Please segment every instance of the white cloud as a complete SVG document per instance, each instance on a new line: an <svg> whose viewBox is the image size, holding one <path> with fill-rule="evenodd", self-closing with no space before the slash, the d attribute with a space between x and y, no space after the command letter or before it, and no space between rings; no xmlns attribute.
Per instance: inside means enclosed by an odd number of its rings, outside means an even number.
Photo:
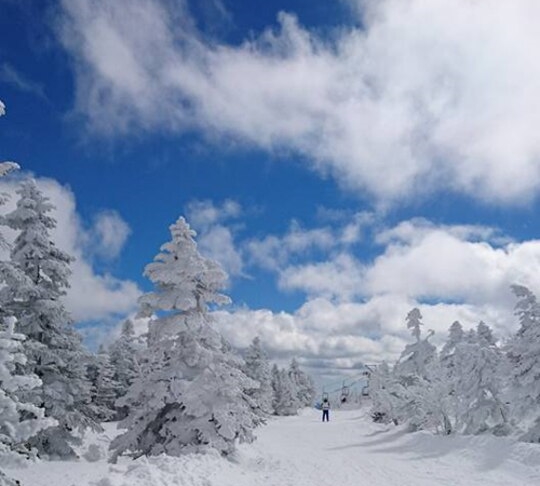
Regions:
<svg viewBox="0 0 540 486"><path fill-rule="evenodd" d="M129 226L116 211L110 210L105 210L98 213L94 218L92 227L89 231L89 249L91 253L94 253L103 258L108 259L113 259L119 256L127 240L131 233L131 230Z"/></svg>
<svg viewBox="0 0 540 486"><path fill-rule="evenodd" d="M10 64L8 63L3 63L0 67L0 82L8 84L23 92L29 93L46 101L49 101L45 93L42 85L31 80L21 73Z"/></svg>
<svg viewBox="0 0 540 486"><path fill-rule="evenodd" d="M535 21L540 15L540 5L534 0L503 2L496 0L402 0L358 1L365 29L349 28L336 32L332 39L324 39L300 26L293 15L279 14L279 26L235 47L206 40L196 31L183 2L152 0L95 0L64 0L63 42L76 63L77 107L95 130L107 133L167 129L175 132L194 128L212 136L230 137L268 149L288 147L304 155L314 169L333 174L347 188L369 192L380 204L427 195L440 189L448 189L496 204L521 204L537 195L540 185L540 141L535 131L540 122L540 67L534 56L540 44L540 34Z"/></svg>
<svg viewBox="0 0 540 486"><path fill-rule="evenodd" d="M401 295L414 299L437 301L455 301L478 305L501 302L508 306L512 299L508 289L511 284L518 282L540 291L540 240L517 242L506 236L495 228L469 225L438 225L423 219L412 219L386 229L378 229L373 225L374 239L382 248L379 254L367 260L362 260L349 248L336 244L326 248L324 259L292 264L286 242L287 238L269 236L256 245L248 241L252 252L259 250L258 263L273 262L267 248L278 248L283 255L275 266L280 287L285 290L299 290L311 297L321 296L345 301L388 294ZM306 235L314 234L311 229ZM328 235L333 230L327 229Z"/></svg>
<svg viewBox="0 0 540 486"><path fill-rule="evenodd" d="M216 317L220 330L234 346L245 349L255 336L259 336L273 360L283 363L295 356L316 374L325 379L339 372L354 371L361 363L376 364L384 360L392 362L398 358L405 345L413 340L406 328L405 316L412 307L419 306L424 317L425 328L437 331L432 341L439 346L446 337L448 328L457 319L467 328L474 327L481 319L489 323L500 333L502 329L507 332L516 330L516 321L507 310L488 307L439 303L435 305L421 304L403 295L375 296L363 302L333 302L324 298L314 298L309 300L294 313L274 313L268 310L239 309L233 312L217 312Z"/></svg>
<svg viewBox="0 0 540 486"><path fill-rule="evenodd" d="M297 220L292 221L287 232L283 236L269 235L260 239L252 239L244 244L249 255L252 263L270 270L279 271L288 266L291 259L301 257L305 259L317 252L323 252L327 253L338 249L347 248L361 241L364 229L373 222L372 213L361 212L350 215L340 215L336 222L335 213L331 225L313 228L303 228Z"/></svg>
<svg viewBox="0 0 540 486"><path fill-rule="evenodd" d="M509 288L512 283L524 284L540 296L540 240L514 241L494 228L468 225L438 225L422 218L402 222L391 228L380 229L375 223L371 229L381 249L378 255L362 261L351 250L335 252L335 247L330 248L324 260L292 264L292 258L283 258L276 268L280 289L301 291L307 295L307 301L293 313L241 309L234 312L219 314L223 331L236 346L245 347L255 335L260 335L274 357L281 361L297 355L307 365L319 368L316 372L329 375L344 367L354 369L361 362L377 362L396 359L410 337L405 325L405 316L412 307L418 306L422 311L426 328L435 330L434 343L439 345L445 340L450 324L458 319L467 329L476 326L481 319L492 326L499 338L506 338L517 329L518 324L513 312L515 300ZM287 238L269 237L262 241L279 241L283 247Z"/></svg>
<svg viewBox="0 0 540 486"><path fill-rule="evenodd" d="M241 216L242 212L241 205L234 200L226 199L221 206L216 206L212 201L206 200L199 200L191 201L187 206L187 216L190 222L195 228L206 229L212 225L232 219L236 219Z"/></svg>
<svg viewBox="0 0 540 486"><path fill-rule="evenodd" d="M481 227L475 230L471 227L428 226L422 221L408 221L383 234L382 240L387 242L384 252L376 258L363 275L364 283L364 295L395 293L412 296L419 299L454 300L480 305L505 302L507 306L512 300L508 289L511 284L518 282L531 287L535 292L540 289L540 240L513 242L500 236L493 230ZM482 234L495 236L494 242L477 237Z"/></svg>
<svg viewBox="0 0 540 486"><path fill-rule="evenodd" d="M231 200L225 200L221 206L217 205L210 201L191 201L187 207L187 217L189 222L199 233L197 238L198 246L202 254L219 262L228 274L234 276L243 276L243 259L241 250L236 247L234 240L233 230L222 223L239 218L242 214L242 208L238 202Z"/></svg>
<svg viewBox="0 0 540 486"><path fill-rule="evenodd" d="M245 244L250 255L252 262L260 266L272 270L276 270L286 264L292 256L315 250L329 250L337 243L337 239L333 234L330 228L303 229L297 221L292 221L289 230L284 236L280 237L274 235L270 235L260 239L253 239Z"/></svg>
<svg viewBox="0 0 540 486"><path fill-rule="evenodd" d="M65 298L66 306L76 321L97 320L114 320L121 316L134 311L140 291L136 283L129 280L121 280L107 273L97 274L91 263L86 257L85 246L89 238L76 208L75 196L69 188L61 185L53 179L39 178L36 183L56 208L53 214L57 222L56 228L51 232L53 240L58 247L73 256L76 260L71 264L72 274L70 281L71 285ZM10 202L2 209L8 211L14 207L18 197L15 193L17 184L15 180L7 181L3 179L0 183L0 192L5 192L11 195ZM1 229L8 239L13 239L15 233L8 229ZM116 221L123 221L118 216Z"/></svg>
<svg viewBox="0 0 540 486"><path fill-rule="evenodd" d="M323 296L331 298L335 297L342 300L348 300L362 293L363 266L355 258L348 254L343 253L327 261L296 266L288 266L279 273L279 285L282 289L291 290L301 290L310 295Z"/></svg>
<svg viewBox="0 0 540 486"><path fill-rule="evenodd" d="M198 243L201 253L219 262L230 276L239 276L243 275L243 263L241 254L235 245L233 235L230 229L221 225L217 225L200 234L198 239Z"/></svg>

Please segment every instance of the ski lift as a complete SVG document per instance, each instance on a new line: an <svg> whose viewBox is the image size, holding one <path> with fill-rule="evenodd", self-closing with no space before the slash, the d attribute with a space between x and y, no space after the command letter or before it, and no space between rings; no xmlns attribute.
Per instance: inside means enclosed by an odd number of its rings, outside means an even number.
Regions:
<svg viewBox="0 0 540 486"><path fill-rule="evenodd" d="M343 403L347 402L349 395L350 391L349 386L345 385L345 383L344 382L342 387L341 394L341 403Z"/></svg>

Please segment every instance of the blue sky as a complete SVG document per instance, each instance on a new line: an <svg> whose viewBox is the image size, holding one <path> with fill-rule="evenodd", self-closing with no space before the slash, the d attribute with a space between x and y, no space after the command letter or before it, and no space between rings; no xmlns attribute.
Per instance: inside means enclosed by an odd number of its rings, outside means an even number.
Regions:
<svg viewBox="0 0 540 486"><path fill-rule="evenodd" d="M533 54L540 38L530 20L538 7L526 0L505 7L501 2L372 0L251 2L226 0L48 1L43 2L0 0L0 95L8 114L0 119L0 159L14 159L39 179L59 206L61 240L82 262L73 276L88 284L76 286L68 301L78 321L90 321L94 340L103 339L122 317L134 311L137 294L150 288L141 272L168 237L168 225L183 213L199 232L201 249L221 262L231 275L230 292L235 305L220 315L225 335L240 348L259 333L276 359L297 355L305 365L329 374L366 362L395 358L408 338L403 322L407 309L418 304L439 342L455 318L469 328L483 318L503 336L515 329L509 285L516 282L539 288L540 244L537 240L540 178L540 146L535 131L540 111L540 72Z"/></svg>

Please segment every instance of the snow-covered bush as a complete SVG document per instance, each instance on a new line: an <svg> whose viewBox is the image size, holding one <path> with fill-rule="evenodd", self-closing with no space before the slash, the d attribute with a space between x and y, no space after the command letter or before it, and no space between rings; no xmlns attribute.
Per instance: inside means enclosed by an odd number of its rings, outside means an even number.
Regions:
<svg viewBox="0 0 540 486"><path fill-rule="evenodd" d="M161 246L161 251L145 269L145 275L155 284L155 291L140 297L141 316L153 316L149 326L148 345L143 372L135 380L125 397L119 399L118 404L129 408L129 414L119 425L128 430L115 439L111 445L115 455L129 452L135 456L161 454L177 455L210 447L225 454L233 452L236 441L253 441L252 429L262 420L253 412L253 402L245 391L258 385L241 371L242 362L230 350L214 327L208 308L210 304L226 304L230 300L219 292L226 286L227 276L217 263L200 255L194 240L195 233L182 217L170 227L173 240Z"/></svg>

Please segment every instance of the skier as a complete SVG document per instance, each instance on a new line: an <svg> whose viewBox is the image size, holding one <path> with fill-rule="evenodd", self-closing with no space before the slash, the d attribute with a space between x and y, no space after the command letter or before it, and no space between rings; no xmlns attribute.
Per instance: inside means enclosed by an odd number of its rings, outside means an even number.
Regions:
<svg viewBox="0 0 540 486"><path fill-rule="evenodd" d="M325 397L323 400L321 408L323 413L322 418L323 423L324 422L326 418L327 423L329 421L329 417L330 403L328 399L328 398Z"/></svg>

